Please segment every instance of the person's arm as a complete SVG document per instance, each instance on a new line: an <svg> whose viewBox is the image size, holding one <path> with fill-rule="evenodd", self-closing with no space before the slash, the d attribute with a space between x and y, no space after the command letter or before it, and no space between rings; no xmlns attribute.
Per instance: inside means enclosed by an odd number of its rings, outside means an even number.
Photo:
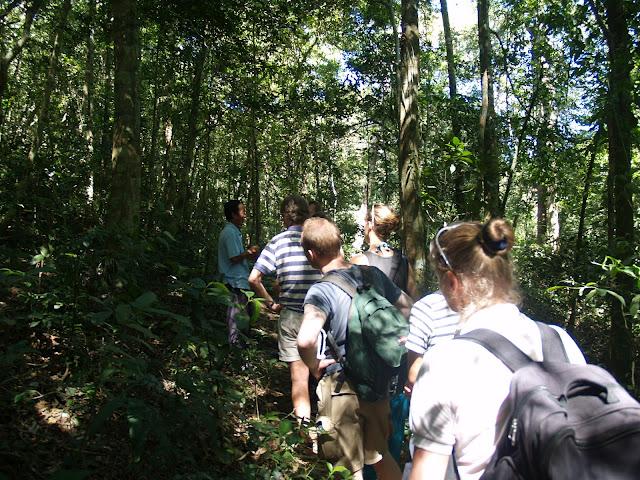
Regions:
<svg viewBox="0 0 640 480"><path fill-rule="evenodd" d="M418 373L423 362L423 355L415 352L411 350L408 350L407 359L408 367L408 371L407 380L404 388L404 392L407 396L411 395Z"/></svg>
<svg viewBox="0 0 640 480"><path fill-rule="evenodd" d="M267 291L262 281L263 277L263 273L259 270L255 268L253 268L248 279L248 281L252 289L256 294L258 296L265 299L265 305L271 312L277 313L282 310L282 305L275 302L271 295Z"/></svg>
<svg viewBox="0 0 640 480"><path fill-rule="evenodd" d="M305 304L303 320L298 335L297 340L298 350L303 361L309 369L311 375L318 379L320 379L323 369L336 361L332 359L319 360L316 353L318 336L327 318L326 314L319 308L311 304Z"/></svg>
<svg viewBox="0 0 640 480"><path fill-rule="evenodd" d="M411 307L413 306L413 302L407 293L401 291L400 295L394 304L394 305L400 312L405 318L409 319L410 315Z"/></svg>
<svg viewBox="0 0 640 480"><path fill-rule="evenodd" d="M432 452L416 447L413 457L413 466L409 480L421 480L425 479L434 480L444 480L450 456Z"/></svg>
<svg viewBox="0 0 640 480"><path fill-rule="evenodd" d="M259 247L254 245L251 246L245 251L238 255L229 258L230 262L234 264L240 263L246 259L255 259L257 255Z"/></svg>

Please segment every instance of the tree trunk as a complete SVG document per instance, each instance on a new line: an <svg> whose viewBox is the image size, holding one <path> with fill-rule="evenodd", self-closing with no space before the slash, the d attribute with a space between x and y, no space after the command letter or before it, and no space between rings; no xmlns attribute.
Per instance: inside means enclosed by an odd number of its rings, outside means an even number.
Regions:
<svg viewBox="0 0 640 480"><path fill-rule="evenodd" d="M181 166L178 171L177 184L178 189L173 222L176 226L180 226L184 225L190 193L189 188L189 179L194 163L197 136L198 130L197 130L200 111L200 95L202 88L204 68L206 60L207 49L203 41L202 41L194 61L194 73L191 85L189 116L187 123L186 142L183 150Z"/></svg>
<svg viewBox="0 0 640 480"><path fill-rule="evenodd" d="M251 105L249 132L248 157L248 163L251 167L253 172L251 181L252 187L250 194L252 199L252 212L253 228L250 236L252 245L260 245L261 235L260 200L260 165L257 144L257 129L255 113Z"/></svg>
<svg viewBox="0 0 640 480"><path fill-rule="evenodd" d="M461 137L461 128L459 119L458 108L457 84L455 60L453 46L453 40L450 25L447 0L440 0L442 20L446 51L449 89L450 98L449 107L449 112L451 120L452 136L459 138ZM454 189L453 198L457 213L462 217L466 216L467 212L467 208L464 196L464 175L461 168L458 168L454 174Z"/></svg>
<svg viewBox="0 0 640 480"><path fill-rule="evenodd" d="M499 194L499 163L497 151L497 143L495 127L495 116L493 82L491 32L489 24L489 0L478 0L478 25L482 103L480 119L479 136L480 163L483 174L483 195L486 212L493 216L502 216Z"/></svg>
<svg viewBox="0 0 640 480"><path fill-rule="evenodd" d="M547 186L543 184L536 185L536 244L543 245L547 242L548 234L549 219L548 216L548 190Z"/></svg>
<svg viewBox="0 0 640 480"><path fill-rule="evenodd" d="M112 170L112 180L108 220L109 226L129 234L136 234L139 226L141 164L139 150L140 111L138 93L139 43L136 0L112 0L111 5L113 20L113 30L115 73L114 87L115 111L112 154L111 158Z"/></svg>
<svg viewBox="0 0 640 480"><path fill-rule="evenodd" d="M573 272L578 271L582 258L582 253L584 236L586 213L589 193L591 186L595 162L600 145L600 138L601 134L599 130L594 136L591 153L586 173L582 195L581 207L579 217L579 224L576 237L576 241ZM578 292L573 292L571 298L567 328L570 332L574 331L577 324L577 300ZM580 282L580 278L575 279Z"/></svg>
<svg viewBox="0 0 640 480"><path fill-rule="evenodd" d="M94 25L96 14L96 0L89 0L87 47L87 51L85 77L85 81L83 86L84 104L84 135L87 149L86 156L86 162L89 167L90 172L89 185L87 188L87 194L89 202L93 202L94 194L94 177L95 173L94 162L94 146L93 117L94 107L93 103L94 89L94 58L95 54Z"/></svg>
<svg viewBox="0 0 640 480"><path fill-rule="evenodd" d="M36 177L40 175L43 166L39 157L40 149L42 145L45 130L48 124L51 99L51 95L55 87L56 78L56 74L61 46L61 38L67 23L68 14L71 8L71 0L65 0L58 15L56 28L52 36L52 47L49 55L48 66L43 92L36 119L32 132L31 144L27 159L27 166L23 185L19 189L18 199L20 203L25 203L26 199L32 196L32 189L36 183Z"/></svg>
<svg viewBox="0 0 640 480"><path fill-rule="evenodd" d="M113 107L113 60L112 49L107 44L103 56L104 72L102 108L101 112L100 143L100 149L95 163L93 175L94 179L94 203L99 213L104 213L106 207L108 194L110 187L111 179L109 174L110 170L112 145L112 134L111 115Z"/></svg>
<svg viewBox="0 0 640 480"><path fill-rule="evenodd" d="M420 51L418 23L418 0L402 0L402 31L400 75L402 92L399 105L399 157L400 203L402 218L403 241L405 252L410 261L415 272L417 285L423 285L426 274L426 257L424 223L420 199L420 170L419 153L420 139L418 101L419 77L419 55Z"/></svg>
<svg viewBox="0 0 640 480"><path fill-rule="evenodd" d="M146 180L146 188L142 190L148 203L148 209L153 211L156 204L156 194L158 191L158 175L159 153L158 138L159 140L161 119L160 110L160 104L161 88L159 84L162 81L161 70L164 66L160 66L160 53L163 48L165 40L165 31L162 25L158 34L155 52L155 56L153 92L153 108L152 113L150 146L147 158ZM152 228L156 219L152 216L149 221L148 226Z"/></svg>
<svg viewBox="0 0 640 480"><path fill-rule="evenodd" d="M5 113L2 103L8 86L8 75L9 67L22 50L29 39L32 25L35 17L42 5L42 0L34 0L31 5L27 10L21 36L12 48L6 51L1 47L2 53L0 56L0 128L2 127Z"/></svg>
<svg viewBox="0 0 640 480"><path fill-rule="evenodd" d="M612 199L613 211L609 211L608 216L613 218L613 236L610 242L612 249L611 254L626 263L630 261L634 251L634 213L632 199L631 159L632 155L632 132L637 123L632 110L633 106L631 72L632 68L631 43L627 23L627 13L624 8L625 2L621 0L604 0L608 31L607 38L609 67L608 84L607 124L609 141L609 184L613 189L608 193ZM631 324L625 317L618 301L614 300L612 307L610 342L611 367L615 375L625 384L634 386L633 367L633 338ZM616 279L617 287L622 295L629 300L629 295L633 288L633 280L625 275L619 275Z"/></svg>

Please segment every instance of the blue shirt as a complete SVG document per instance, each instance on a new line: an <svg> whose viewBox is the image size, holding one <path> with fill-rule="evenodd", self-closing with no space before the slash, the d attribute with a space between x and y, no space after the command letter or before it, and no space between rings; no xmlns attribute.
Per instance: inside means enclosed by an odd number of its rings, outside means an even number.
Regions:
<svg viewBox="0 0 640 480"><path fill-rule="evenodd" d="M249 273L249 267L248 262L245 258L240 262L233 264L230 259L245 252L245 249L242 242L242 236L240 231L236 225L228 222L223 229L220 234L218 242L218 269L222 277L222 281L232 287L244 289L249 289L248 279Z"/></svg>
<svg viewBox="0 0 640 480"><path fill-rule="evenodd" d="M299 312L303 312L303 304L306 293L315 282L321 278L321 273L310 265L305 255L300 242L302 226L294 225L272 238L268 245L264 248L254 267L264 275L276 275L281 288L279 303L289 309Z"/></svg>

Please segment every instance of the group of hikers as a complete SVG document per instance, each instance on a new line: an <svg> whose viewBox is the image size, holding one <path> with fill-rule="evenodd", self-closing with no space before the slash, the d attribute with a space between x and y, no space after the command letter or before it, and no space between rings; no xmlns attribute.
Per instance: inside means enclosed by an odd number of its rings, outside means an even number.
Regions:
<svg viewBox="0 0 640 480"><path fill-rule="evenodd" d="M306 198L293 194L281 201L282 230L260 251L257 246L244 247L240 228L247 217L243 203L232 199L223 206L227 223L219 236L218 253L219 270L235 299L227 314L229 343L243 346L234 319L247 300L242 290L252 289L270 312L280 314L277 327L279 359L289 364L293 410L301 425L310 425L317 433L318 453L330 462L347 467L356 478L402 479L398 447L393 445L392 411L399 403L393 399L400 396L410 403L409 416L411 458L404 469L404 479L479 479L490 465L505 429L517 430L505 409L514 371L484 336L478 340L479 333L495 332L536 363L548 357L547 335L553 337L568 364L585 365L585 359L575 343L561 327L545 328L522 314L518 307L520 299L509 254L514 244L514 231L507 221L497 218L482 222L458 222L441 228L430 243L429 261L439 281L439 290L420 298L409 259L387 243L400 224L399 216L388 206L374 203L366 213L364 232L368 250L345 260L341 233L335 223L320 212L311 212ZM353 366L350 371L344 361L365 343L355 343L356 330L352 323L355 298L365 288L371 288L407 325L406 330L399 329L393 341L408 351L404 362L381 396L362 395ZM386 341L363 323L361 332L367 344ZM310 381L316 386L317 420L311 423ZM274 287L267 289L263 282L266 276L275 277ZM404 417L395 432L402 442ZM256 261L250 271L248 260Z"/></svg>

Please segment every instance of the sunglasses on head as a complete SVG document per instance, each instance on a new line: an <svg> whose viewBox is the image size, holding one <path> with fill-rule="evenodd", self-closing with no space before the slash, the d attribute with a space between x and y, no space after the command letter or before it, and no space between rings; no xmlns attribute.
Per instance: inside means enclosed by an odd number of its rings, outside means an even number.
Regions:
<svg viewBox="0 0 640 480"><path fill-rule="evenodd" d="M440 244L439 239L442 234L447 231L452 230L459 226L461 224L457 223L456 224L446 225L441 228L436 234L434 239L434 243L437 249L440 256L449 270L453 271L452 266L443 249Z"/></svg>

